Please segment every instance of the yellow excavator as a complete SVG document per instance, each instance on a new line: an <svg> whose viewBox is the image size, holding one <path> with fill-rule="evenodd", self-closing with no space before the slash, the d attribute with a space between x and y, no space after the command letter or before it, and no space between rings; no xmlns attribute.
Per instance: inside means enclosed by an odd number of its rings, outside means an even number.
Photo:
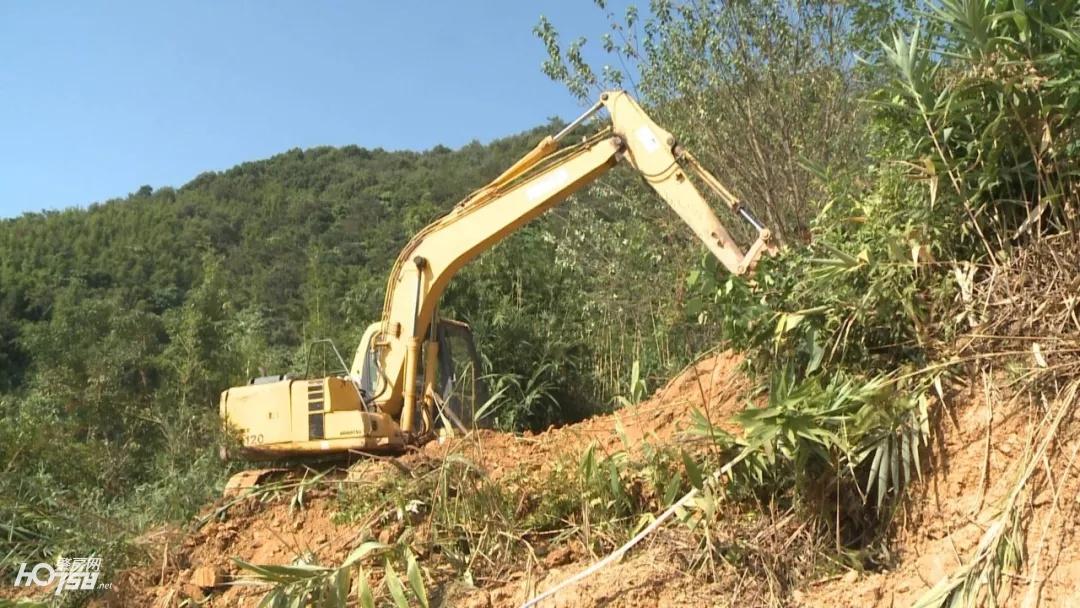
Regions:
<svg viewBox="0 0 1080 608"><path fill-rule="evenodd" d="M244 458L300 457L351 452L388 452L423 443L434 435L453 370L447 353L455 339L476 362L468 326L438 316L438 301L454 274L471 260L621 162L636 170L731 273L746 274L763 252L774 252L769 231L666 130L659 127L625 91L615 91L602 94L598 102L556 135L548 137L489 184L469 195L447 214L416 234L400 253L389 277L382 317L366 329L350 369L339 374L316 378L275 376L253 379L249 384L224 390L220 400L220 416L239 434ZM691 179L691 174L754 228L758 237L744 255ZM562 145L569 133L599 111L606 110L611 124L576 144Z"/></svg>

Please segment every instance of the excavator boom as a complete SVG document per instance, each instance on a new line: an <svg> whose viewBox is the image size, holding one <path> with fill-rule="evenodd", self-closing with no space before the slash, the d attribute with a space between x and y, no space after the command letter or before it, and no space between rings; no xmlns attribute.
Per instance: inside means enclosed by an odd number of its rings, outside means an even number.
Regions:
<svg viewBox="0 0 1080 608"><path fill-rule="evenodd" d="M262 434L250 432L253 423L265 414L291 421L291 430L278 429L276 443L294 453L305 442L324 451L351 445L356 450L418 442L433 429L432 412L439 399L435 381L439 360L438 303L450 280L464 265L623 161L638 172L728 270L738 276L748 271L763 252L772 251L769 231L666 130L658 126L626 92L605 92L593 107L555 136L549 136L489 184L467 197L449 213L417 233L399 254L388 280L382 318L366 330L350 370L351 383L332 379L308 381L306 387L278 388L265 384L231 389L222 396L222 415L260 443L258 447L274 449ZM757 240L744 254L690 178L691 174L757 231ZM560 144L572 129L602 109L609 114L611 125L578 144L566 146ZM334 391L342 415L332 424L326 420L336 412L323 401L302 398L305 390L319 399ZM258 414L242 414L226 404L231 399L250 409L257 394ZM328 439L328 427L360 432ZM350 385L356 385L355 398L346 397Z"/></svg>
<svg viewBox="0 0 1080 608"><path fill-rule="evenodd" d="M538 146L482 190L472 194L445 216L418 233L399 255L388 282L381 326L359 350L351 372L360 376L364 359L374 352L381 372L373 397L380 409L394 415L401 414L402 428L411 429L416 396L414 391L418 354L429 330L440 297L453 275L465 264L613 167L620 158L636 170L731 273L744 274L770 242L770 232L754 220L743 205L692 157L678 147L672 135L655 124L626 92L617 91L605 93L597 104L558 135L544 139ZM746 217L758 231L758 237L745 256L686 173L688 167L734 211ZM560 151L559 142L571 128L601 109L608 110L612 126L579 145Z"/></svg>

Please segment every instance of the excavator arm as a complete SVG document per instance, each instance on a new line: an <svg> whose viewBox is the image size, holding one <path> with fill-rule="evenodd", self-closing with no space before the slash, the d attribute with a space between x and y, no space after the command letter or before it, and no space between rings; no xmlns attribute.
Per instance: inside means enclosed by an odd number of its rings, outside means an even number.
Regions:
<svg viewBox="0 0 1080 608"><path fill-rule="evenodd" d="M606 172L621 161L633 167L731 273L744 274L764 251L771 251L770 234L722 184L676 143L672 135L655 124L628 94L618 91L603 93L599 102L556 136L548 137L490 184L470 195L450 212L415 235L400 254L391 273L386 292L383 317L365 332L350 372L370 388L370 399L381 411L397 419L406 434L415 432L417 404L424 405L422 431L429 430L438 344L435 335L438 301L454 274L468 262ZM736 244L688 175L693 174L757 231L757 240L744 254ZM563 147L559 143L574 127L604 108L610 116L610 126L579 144ZM417 383L422 358L425 385L419 397Z"/></svg>

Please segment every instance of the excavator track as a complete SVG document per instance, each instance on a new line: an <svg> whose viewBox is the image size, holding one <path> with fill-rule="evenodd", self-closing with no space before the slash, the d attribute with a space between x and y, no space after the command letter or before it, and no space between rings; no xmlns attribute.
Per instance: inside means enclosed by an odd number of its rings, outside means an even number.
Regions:
<svg viewBox="0 0 1080 608"><path fill-rule="evenodd" d="M261 481L277 473L285 473L291 469L276 467L275 468L253 469L242 471L231 476L224 489L223 494L226 497L239 497L258 486Z"/></svg>
<svg viewBox="0 0 1080 608"><path fill-rule="evenodd" d="M399 455L402 451L398 450L387 453L365 452L353 450L345 453L329 454L318 457L300 457L281 462L278 466L270 466L243 470L231 475L223 491L223 498L238 498L264 487L282 484L288 486L290 482L295 480L298 485L306 481L322 480L328 481L345 477L350 466L356 462L372 457L381 458Z"/></svg>

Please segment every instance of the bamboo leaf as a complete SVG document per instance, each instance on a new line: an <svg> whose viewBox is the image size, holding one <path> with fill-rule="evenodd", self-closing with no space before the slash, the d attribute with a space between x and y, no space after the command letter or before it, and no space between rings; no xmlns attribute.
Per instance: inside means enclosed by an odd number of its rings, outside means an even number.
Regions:
<svg viewBox="0 0 1080 608"><path fill-rule="evenodd" d="M395 603L398 608L408 608L408 602L405 595L403 583L388 559L385 564L385 578L388 589Z"/></svg>
<svg viewBox="0 0 1080 608"><path fill-rule="evenodd" d="M902 479L902 483L907 486L911 481L911 472L912 446L910 440L910 432L906 429L902 429L900 434L901 438L901 449L902 471L903 475Z"/></svg>
<svg viewBox="0 0 1080 608"><path fill-rule="evenodd" d="M357 589L358 603L361 608L375 608L375 604L373 594L366 572L362 569L358 569L357 574Z"/></svg>
<svg viewBox="0 0 1080 608"><path fill-rule="evenodd" d="M407 575L410 587L414 595L418 600L423 608L428 608L429 604L422 576L422 573L418 563L411 551L406 550L407 566Z"/></svg>
<svg viewBox="0 0 1080 608"><path fill-rule="evenodd" d="M345 608L347 604L350 588L350 569L346 567L342 567L337 570L334 579L334 595L332 603L335 608Z"/></svg>
<svg viewBox="0 0 1080 608"><path fill-rule="evenodd" d="M701 490L703 486L703 474L698 464L685 450L681 450L681 455L684 467L686 469L687 475L693 487L699 490Z"/></svg>
<svg viewBox="0 0 1080 608"><path fill-rule="evenodd" d="M888 485L889 463L891 459L890 448L890 443L887 439L882 441L879 449L880 459L877 468L877 507L880 509L884 502L885 493Z"/></svg>
<svg viewBox="0 0 1080 608"><path fill-rule="evenodd" d="M368 541L363 543L349 554L340 567L346 568L350 567L362 559L370 555L377 554L388 550L391 546L383 543L372 541Z"/></svg>
<svg viewBox="0 0 1080 608"><path fill-rule="evenodd" d="M890 435L887 440L890 445L890 487L895 488L901 483L900 472L900 463L902 459L901 451L895 436Z"/></svg>

